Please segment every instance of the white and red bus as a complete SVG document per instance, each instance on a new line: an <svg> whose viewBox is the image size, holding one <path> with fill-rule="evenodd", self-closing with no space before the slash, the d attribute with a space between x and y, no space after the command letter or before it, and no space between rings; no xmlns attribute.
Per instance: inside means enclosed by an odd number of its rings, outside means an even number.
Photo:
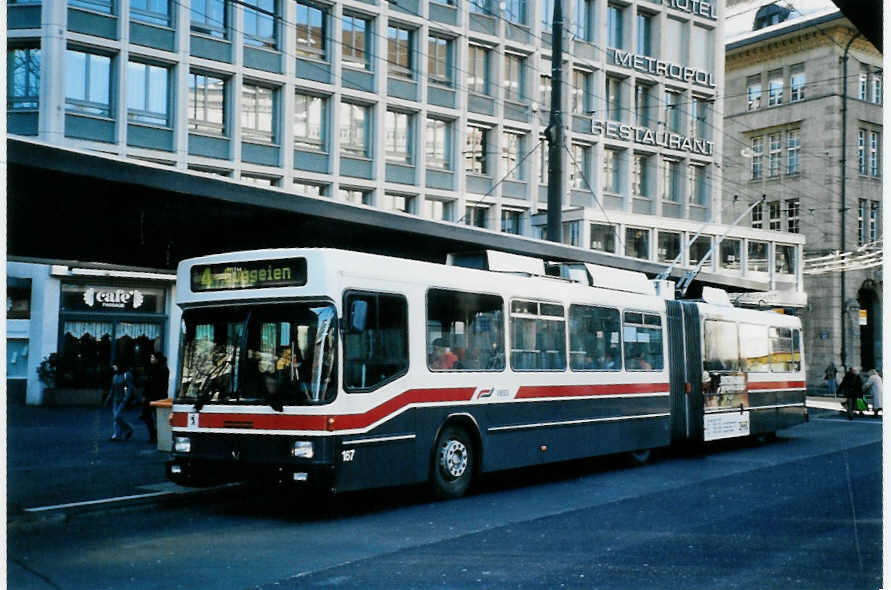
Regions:
<svg viewBox="0 0 891 590"><path fill-rule="evenodd" d="M340 491L429 481L440 497L460 496L479 473L626 451L643 462L653 447L772 433L807 420L800 322L795 316L734 308L724 294L713 303L662 298L643 274L585 264L551 265L539 260L496 252L451 256L445 265L330 249L277 249L213 255L183 261L178 267L177 302L182 308L179 373L171 421L175 443L167 474L175 482L192 485L268 477L277 482Z"/></svg>

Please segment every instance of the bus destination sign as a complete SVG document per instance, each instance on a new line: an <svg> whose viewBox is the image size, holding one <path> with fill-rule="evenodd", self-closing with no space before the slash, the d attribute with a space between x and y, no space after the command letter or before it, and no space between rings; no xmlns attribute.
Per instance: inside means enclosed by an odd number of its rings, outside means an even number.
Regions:
<svg viewBox="0 0 891 590"><path fill-rule="evenodd" d="M306 284L307 274L306 258L292 258L294 259L261 260L193 266L191 270L191 289L195 292L302 286Z"/></svg>

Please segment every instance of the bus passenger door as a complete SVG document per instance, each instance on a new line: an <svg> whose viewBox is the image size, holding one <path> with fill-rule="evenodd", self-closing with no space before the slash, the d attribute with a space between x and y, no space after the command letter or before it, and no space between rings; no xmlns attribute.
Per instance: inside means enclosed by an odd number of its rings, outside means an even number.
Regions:
<svg viewBox="0 0 891 590"><path fill-rule="evenodd" d="M686 395L686 439L693 443L702 443L704 439L704 403L702 385L703 364L702 359L702 348L700 324L701 320L698 308L694 302L683 303L684 332L686 349L686 373L690 388Z"/></svg>

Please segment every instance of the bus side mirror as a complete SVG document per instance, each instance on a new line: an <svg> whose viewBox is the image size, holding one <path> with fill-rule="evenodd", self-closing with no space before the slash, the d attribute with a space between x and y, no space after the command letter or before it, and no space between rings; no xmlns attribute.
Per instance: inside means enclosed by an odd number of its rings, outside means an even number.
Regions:
<svg viewBox="0 0 891 590"><path fill-rule="evenodd" d="M366 327L368 304L367 300L356 299L351 302L349 317L349 324L348 328L350 333L360 333L364 331Z"/></svg>

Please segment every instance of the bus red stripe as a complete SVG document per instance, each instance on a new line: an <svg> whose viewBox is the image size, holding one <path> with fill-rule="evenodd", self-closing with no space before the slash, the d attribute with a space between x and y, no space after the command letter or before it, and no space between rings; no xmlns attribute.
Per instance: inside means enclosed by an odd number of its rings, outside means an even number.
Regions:
<svg viewBox="0 0 891 590"><path fill-rule="evenodd" d="M748 381L748 390L767 390L790 389L805 389L805 381L784 381L762 382L754 382Z"/></svg>
<svg viewBox="0 0 891 590"><path fill-rule="evenodd" d="M654 393L668 393L669 383L638 383L633 384L585 385L563 386L525 386L520 388L516 397L520 399L557 397L577 397L597 395L633 394Z"/></svg>

